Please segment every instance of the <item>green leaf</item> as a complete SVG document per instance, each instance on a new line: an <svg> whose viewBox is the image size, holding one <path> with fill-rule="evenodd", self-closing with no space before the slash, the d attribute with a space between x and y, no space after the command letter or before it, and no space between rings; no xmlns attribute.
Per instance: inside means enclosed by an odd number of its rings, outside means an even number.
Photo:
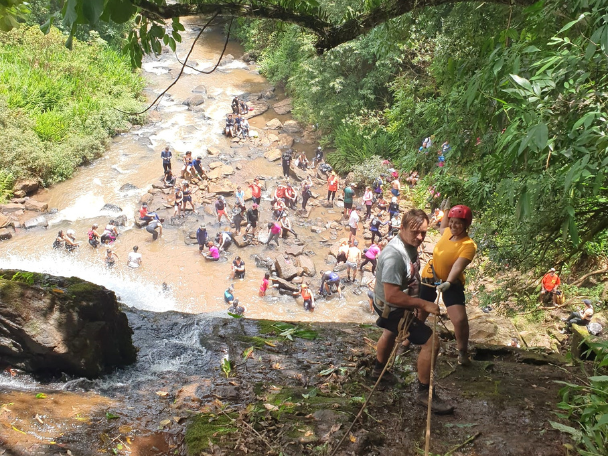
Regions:
<svg viewBox="0 0 608 456"><path fill-rule="evenodd" d="M106 419L111 420L120 418L119 416L114 414L110 412L106 412Z"/></svg>
<svg viewBox="0 0 608 456"><path fill-rule="evenodd" d="M578 19L572 21L567 23L563 28L559 30L558 34L560 34L563 32L568 30L576 24L585 17L585 14L581 14Z"/></svg>
<svg viewBox="0 0 608 456"><path fill-rule="evenodd" d="M39 393L34 396L38 399L46 399L47 397L48 396L44 393Z"/></svg>
<svg viewBox="0 0 608 456"><path fill-rule="evenodd" d="M548 136L548 128L545 123L541 123L534 127L534 139L537 146L539 150L543 150L547 146Z"/></svg>
<svg viewBox="0 0 608 456"><path fill-rule="evenodd" d="M243 351L243 359L246 359L250 357L250 355L253 353L254 347L252 346Z"/></svg>
<svg viewBox="0 0 608 456"><path fill-rule="evenodd" d="M594 382L608 382L608 375L603 375L601 376L592 376L588 377L588 380Z"/></svg>
<svg viewBox="0 0 608 456"><path fill-rule="evenodd" d="M569 434L576 440L580 439L582 437L582 433L574 428L569 426L564 425L560 423L549 421L549 422L553 428L562 432L564 432Z"/></svg>
<svg viewBox="0 0 608 456"><path fill-rule="evenodd" d="M333 367L324 370L320 372L319 371L319 376L325 376L329 375L334 372L337 368Z"/></svg>
<svg viewBox="0 0 608 456"><path fill-rule="evenodd" d="M102 17L109 17L114 23L121 24L127 22L137 11L136 7L132 4L130 0L108 0Z"/></svg>
<svg viewBox="0 0 608 456"><path fill-rule="evenodd" d="M82 5L82 12L84 17L91 25L95 25L98 21L104 10L104 0L85 0Z"/></svg>
<svg viewBox="0 0 608 456"><path fill-rule="evenodd" d="M302 394L302 397L306 399L312 398L316 397L319 391L317 388L312 388L308 393Z"/></svg>
<svg viewBox="0 0 608 456"><path fill-rule="evenodd" d="M578 230L574 217L569 217L569 232L572 242L574 246L578 246L580 242L580 239L578 234Z"/></svg>
<svg viewBox="0 0 608 456"><path fill-rule="evenodd" d="M78 0L67 0L64 6L63 13L64 18L63 22L66 27L71 27L77 22L78 18L77 5L78 7Z"/></svg>
<svg viewBox="0 0 608 456"><path fill-rule="evenodd" d="M55 19L55 16L50 16L48 20L40 26L40 29L45 35L49 33Z"/></svg>
<svg viewBox="0 0 608 456"><path fill-rule="evenodd" d="M532 91L532 86L530 82L530 81L515 74L510 74L511 78L519 85L524 88L530 91Z"/></svg>

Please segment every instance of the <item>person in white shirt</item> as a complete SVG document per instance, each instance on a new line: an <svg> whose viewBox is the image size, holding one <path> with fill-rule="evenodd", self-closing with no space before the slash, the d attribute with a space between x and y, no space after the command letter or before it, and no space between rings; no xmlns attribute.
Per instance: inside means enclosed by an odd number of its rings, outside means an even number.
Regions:
<svg viewBox="0 0 608 456"><path fill-rule="evenodd" d="M351 212L349 219L350 234L349 237L349 244L352 245L357 233L358 224L360 220L360 218L357 211L361 210L360 207L355 207Z"/></svg>
<svg viewBox="0 0 608 456"><path fill-rule="evenodd" d="M139 268L142 264L142 256L138 251L138 246L134 246L133 251L129 253L128 258L127 265L132 268Z"/></svg>

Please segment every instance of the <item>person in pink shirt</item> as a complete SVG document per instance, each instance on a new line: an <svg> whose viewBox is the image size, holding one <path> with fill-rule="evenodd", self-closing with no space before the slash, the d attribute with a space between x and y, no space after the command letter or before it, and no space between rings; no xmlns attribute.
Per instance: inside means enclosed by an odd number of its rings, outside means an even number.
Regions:
<svg viewBox="0 0 608 456"><path fill-rule="evenodd" d="M268 246L270 242L274 240L278 248L279 244L279 235L281 234L282 230L281 225L277 222L271 222L269 223L268 224L268 236L269 236L267 241L266 243Z"/></svg>
<svg viewBox="0 0 608 456"><path fill-rule="evenodd" d="M264 297L269 286L269 281L270 275L269 273L265 273L265 275L262 281L259 291L259 295L260 297Z"/></svg>
<svg viewBox="0 0 608 456"><path fill-rule="evenodd" d="M380 253L380 248L376 244L372 244L370 247L365 250L364 255L364 259L360 266L360 270L363 277L363 267L368 263L372 263L372 274L376 275L375 274L375 270L377 265L377 257Z"/></svg>
<svg viewBox="0 0 608 456"><path fill-rule="evenodd" d="M219 249L215 246L213 242L209 241L207 245L209 248L209 252L207 253L203 253L201 252L206 259L213 261L218 261L220 257Z"/></svg>

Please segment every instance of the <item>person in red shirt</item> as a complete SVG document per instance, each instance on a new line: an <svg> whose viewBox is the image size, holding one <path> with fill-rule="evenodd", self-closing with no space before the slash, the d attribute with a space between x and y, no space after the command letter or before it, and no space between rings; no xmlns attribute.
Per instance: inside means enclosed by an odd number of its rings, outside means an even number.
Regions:
<svg viewBox="0 0 608 456"><path fill-rule="evenodd" d="M250 189L251 187L252 195L252 199L253 203L259 205L261 201L261 187L259 184L259 179L255 177L253 184L248 185Z"/></svg>
<svg viewBox="0 0 608 456"><path fill-rule="evenodd" d="M338 178L335 172L333 171L332 170L331 174L328 179L328 190L327 201L332 203L332 205L335 198L335 195L338 189Z"/></svg>
<svg viewBox="0 0 608 456"><path fill-rule="evenodd" d="M548 273L543 276L541 283L541 291L540 300L544 303L553 298L559 287L561 283L560 279L556 273L555 268L551 268Z"/></svg>

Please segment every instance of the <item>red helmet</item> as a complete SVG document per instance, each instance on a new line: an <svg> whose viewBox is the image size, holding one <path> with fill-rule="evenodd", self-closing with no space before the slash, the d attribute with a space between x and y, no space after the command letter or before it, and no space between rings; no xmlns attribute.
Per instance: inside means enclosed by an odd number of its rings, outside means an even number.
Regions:
<svg viewBox="0 0 608 456"><path fill-rule="evenodd" d="M448 218L459 218L465 220L467 226L470 226L472 222L472 213L471 209L467 206L463 205L456 205L450 209L448 214Z"/></svg>

